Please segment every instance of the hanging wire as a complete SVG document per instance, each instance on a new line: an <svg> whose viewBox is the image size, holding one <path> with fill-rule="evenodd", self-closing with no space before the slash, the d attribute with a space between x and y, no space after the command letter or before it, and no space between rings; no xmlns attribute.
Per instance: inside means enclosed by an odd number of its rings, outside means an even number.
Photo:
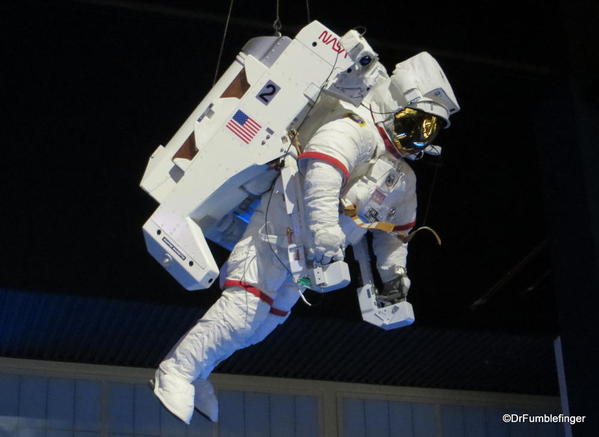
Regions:
<svg viewBox="0 0 599 437"><path fill-rule="evenodd" d="M306 0L306 6L307 22L309 23L311 22L310 9L309 0Z"/></svg>
<svg viewBox="0 0 599 437"><path fill-rule="evenodd" d="M430 185L431 187L428 198L422 225L426 225L429 213L430 207L431 207L434 190L436 183L439 168L441 164L439 161L439 163L435 163L432 183Z"/></svg>
<svg viewBox="0 0 599 437"><path fill-rule="evenodd" d="M216 66L213 82L213 87L217 80L219 72L221 60L223 52L229 24L232 13L233 3L234 5L234 0L230 0L228 14L226 19L224 31Z"/></svg>
<svg viewBox="0 0 599 437"><path fill-rule="evenodd" d="M275 36L279 36L280 37L282 35L281 32L282 25L279 14L280 7L279 2L279 0L276 0L276 17L274 22L273 23L273 28L275 32Z"/></svg>

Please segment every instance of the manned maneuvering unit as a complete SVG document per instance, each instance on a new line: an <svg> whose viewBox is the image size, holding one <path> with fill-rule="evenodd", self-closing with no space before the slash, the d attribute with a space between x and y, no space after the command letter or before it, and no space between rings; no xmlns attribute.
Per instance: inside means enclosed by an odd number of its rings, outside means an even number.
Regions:
<svg viewBox="0 0 599 437"><path fill-rule="evenodd" d="M313 265L305 258L309 248L305 247L301 179L296 160L301 151L301 138L308 138L318 127L318 114L333 102L355 109L381 78L387 76L374 51L362 36L353 29L340 37L319 22L315 21L302 29L294 39L284 36L260 37L251 39L166 146L159 146L151 156L140 186L158 202L159 206L142 227L148 251L182 286L189 290L207 289L218 279L219 270L206 239L230 250L241 237L262 193L269 189L278 173L282 176L286 208L291 224L287 232L290 272L296 282L316 291L325 292L344 287L350 283L349 269L343 260L326 265ZM405 300L395 303L377 299L367 246L363 243L353 246L359 264L363 283L357 293L364 320L386 330L411 324L415 320L412 306ZM359 220L374 221L363 211L358 211ZM421 93L441 91L420 89ZM420 81L421 89L427 83ZM456 99L450 94L448 101Z"/></svg>

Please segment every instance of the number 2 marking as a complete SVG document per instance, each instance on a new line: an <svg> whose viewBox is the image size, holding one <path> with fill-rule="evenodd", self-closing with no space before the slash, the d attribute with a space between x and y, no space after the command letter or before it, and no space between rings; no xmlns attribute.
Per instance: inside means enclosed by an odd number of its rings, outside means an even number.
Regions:
<svg viewBox="0 0 599 437"><path fill-rule="evenodd" d="M265 91L261 93L258 97L264 101L265 103L269 103L270 99L268 97L274 95L276 91L276 87L272 84L268 84L263 88L264 90L268 89L268 91Z"/></svg>
<svg viewBox="0 0 599 437"><path fill-rule="evenodd" d="M260 91L256 97L263 103L266 105L268 105L281 88L272 81L268 81L264 87Z"/></svg>

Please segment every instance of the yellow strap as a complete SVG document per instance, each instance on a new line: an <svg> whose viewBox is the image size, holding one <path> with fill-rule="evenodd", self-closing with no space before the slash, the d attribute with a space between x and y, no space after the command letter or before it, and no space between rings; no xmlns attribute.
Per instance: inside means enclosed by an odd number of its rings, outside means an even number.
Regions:
<svg viewBox="0 0 599 437"><path fill-rule="evenodd" d="M302 144L301 144L298 131L294 129L292 129L288 131L288 136L292 145L295 147L298 156L301 155L302 151Z"/></svg>
<svg viewBox="0 0 599 437"><path fill-rule="evenodd" d="M394 234L405 243L409 243L416 233L422 230L427 230L433 233L439 245L443 244L441 238L435 230L427 226L423 226L416 229L409 234L401 231L394 231L396 225L388 222L377 222L367 223L363 222L357 214L357 207L353 204L349 204L344 207L343 213L352 219L357 226L366 229L372 229Z"/></svg>

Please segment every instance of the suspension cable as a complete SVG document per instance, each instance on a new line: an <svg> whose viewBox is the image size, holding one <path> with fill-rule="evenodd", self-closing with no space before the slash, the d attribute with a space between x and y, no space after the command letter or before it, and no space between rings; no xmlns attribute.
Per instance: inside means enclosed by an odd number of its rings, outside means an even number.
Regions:
<svg viewBox="0 0 599 437"><path fill-rule="evenodd" d="M307 22L310 23L311 21L310 13L310 9L309 0L306 0L306 6Z"/></svg>
<svg viewBox="0 0 599 437"><path fill-rule="evenodd" d="M234 0L230 0L228 14L226 20L222 39L219 53L216 66L213 82L213 87L217 80L219 72L221 60L223 52L229 24L232 13L233 3L234 5Z"/></svg>
<svg viewBox="0 0 599 437"><path fill-rule="evenodd" d="M282 25L279 14L280 7L279 2L279 0L276 0L276 17L273 23L273 28L275 32L275 36L281 37L280 36L282 35L281 32Z"/></svg>
<svg viewBox="0 0 599 437"><path fill-rule="evenodd" d="M438 162L434 164L434 170L432 183L430 185L430 189L427 201L424 217L423 222L422 221L423 226L427 224L428 217L430 209L432 202L434 190L436 184L438 172L439 168L441 164L442 163Z"/></svg>

